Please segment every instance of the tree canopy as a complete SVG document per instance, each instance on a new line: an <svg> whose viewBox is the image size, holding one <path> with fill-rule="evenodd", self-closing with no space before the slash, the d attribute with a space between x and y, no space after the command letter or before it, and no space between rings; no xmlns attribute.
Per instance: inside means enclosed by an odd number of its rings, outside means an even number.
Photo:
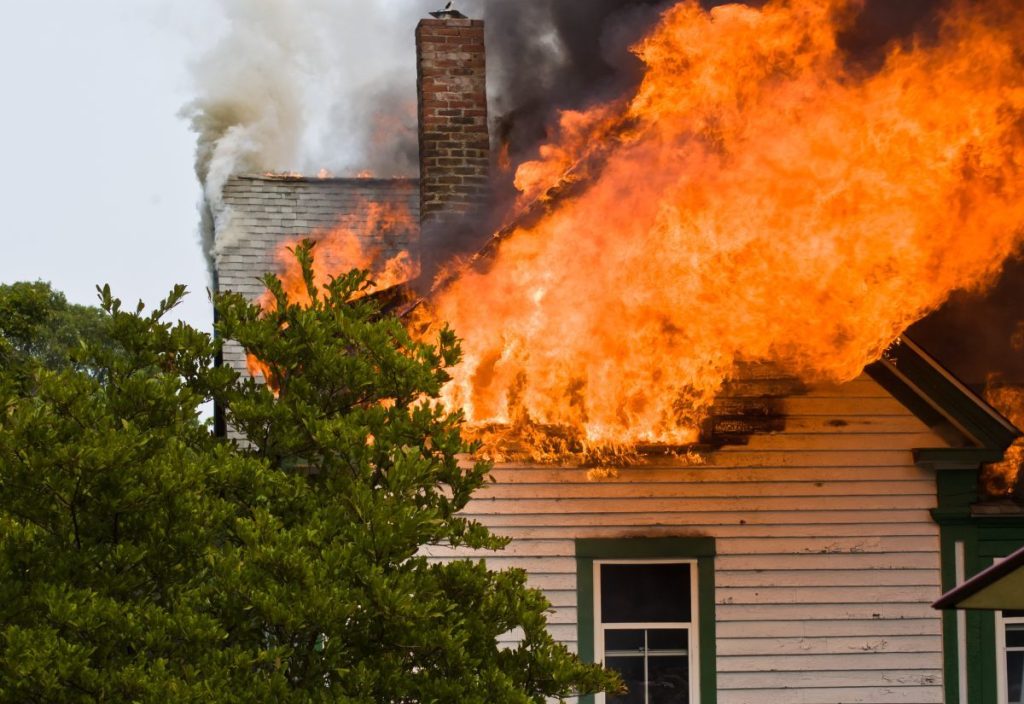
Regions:
<svg viewBox="0 0 1024 704"><path fill-rule="evenodd" d="M31 360L48 368L56 368L74 366L73 358L84 339L97 343L102 337L104 318L99 308L68 303L64 295L45 282L36 281L0 285L0 363L10 369L11 365Z"/></svg>
<svg viewBox="0 0 1024 704"><path fill-rule="evenodd" d="M365 271L340 276L318 291L312 282L311 245L297 249L312 303L302 307L288 300L275 276L264 279L276 303L268 313L235 294L218 295L215 336L164 319L185 293L181 286L152 311L126 311L107 289L101 292L102 336L70 335L77 341L66 365L38 352L41 330L29 312L20 338L3 343L17 354L18 364L0 362L0 702L257 701L296 702L535 702L618 686L615 676L580 662L547 634L544 595L526 587L523 571L490 571L482 560L432 561L422 553L425 545L499 549L504 542L459 513L487 477L489 465L463 463L462 414L445 411L435 400L460 347L447 330L433 346L412 340L397 320L382 315L368 296ZM265 384L214 363L226 344L239 345L264 363L271 383ZM215 437L199 409L211 399L223 409L232 438ZM6 305L27 305L38 290L17 291ZM518 645L499 647L497 636L517 632Z"/></svg>

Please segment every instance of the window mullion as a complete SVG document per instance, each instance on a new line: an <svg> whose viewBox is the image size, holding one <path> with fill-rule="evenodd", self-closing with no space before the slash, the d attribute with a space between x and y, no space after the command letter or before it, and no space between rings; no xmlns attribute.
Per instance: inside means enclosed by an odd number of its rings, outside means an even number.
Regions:
<svg viewBox="0 0 1024 704"><path fill-rule="evenodd" d="M648 636L649 632L646 628L644 631L644 681L643 685L644 689L644 703L649 704L649 683L650 679L649 674L649 647Z"/></svg>

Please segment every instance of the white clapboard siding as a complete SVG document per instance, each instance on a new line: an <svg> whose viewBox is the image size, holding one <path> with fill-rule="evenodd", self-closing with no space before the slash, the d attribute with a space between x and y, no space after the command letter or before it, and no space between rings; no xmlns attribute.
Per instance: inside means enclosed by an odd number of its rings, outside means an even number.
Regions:
<svg viewBox="0 0 1024 704"><path fill-rule="evenodd" d="M585 468L506 464L495 466L491 483L469 505L465 513L513 539L508 549L497 554L431 548L433 560L465 556L483 557L492 568L525 568L534 587L544 590L551 602L550 630L555 638L575 649L577 633L575 538L712 536L716 539L715 598L719 703L724 704L846 704L929 703L942 701L940 617L929 605L940 593L938 529L928 511L936 506L934 474L913 465L912 448L945 446L943 442L866 375L847 384L825 387L785 400L786 430L751 437L746 445L725 448L699 457L652 457L600 480L590 480Z"/></svg>

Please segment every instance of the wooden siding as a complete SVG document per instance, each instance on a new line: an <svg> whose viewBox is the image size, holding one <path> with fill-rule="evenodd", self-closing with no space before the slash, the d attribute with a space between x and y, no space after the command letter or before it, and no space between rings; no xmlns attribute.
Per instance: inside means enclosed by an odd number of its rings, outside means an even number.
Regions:
<svg viewBox="0 0 1024 704"><path fill-rule="evenodd" d="M493 568L520 567L529 571L531 584L545 591L553 605L549 627L555 637L575 649L577 636L575 538L710 536L715 538L718 699L719 704L810 704L911 702L922 704L943 701L940 617L929 605L940 593L939 532L928 511L936 505L934 474L914 466L910 450L919 447L942 447L946 445L866 375L844 385L815 388L807 394L785 400L786 430L752 437L746 446L727 447L708 455L703 465L653 458L642 466L620 469L616 478L589 482L586 469L505 464L494 468L494 480L468 507L467 513L513 539L507 550L486 560ZM429 552L440 560L467 553L437 548Z"/></svg>

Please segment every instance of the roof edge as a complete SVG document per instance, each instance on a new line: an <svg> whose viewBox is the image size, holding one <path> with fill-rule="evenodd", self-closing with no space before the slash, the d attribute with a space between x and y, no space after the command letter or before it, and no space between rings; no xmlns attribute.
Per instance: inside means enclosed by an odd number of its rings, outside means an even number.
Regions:
<svg viewBox="0 0 1024 704"><path fill-rule="evenodd" d="M942 419L951 425L976 447L1003 452L1012 442L1023 435L1021 431L914 342L905 336L900 336L885 352L879 360L867 366L864 370L924 423L933 428Z"/></svg>
<svg viewBox="0 0 1024 704"><path fill-rule="evenodd" d="M1011 573L1024 566L1024 547L1021 547L1004 559L990 566L944 594L931 605L936 609L956 609L960 603Z"/></svg>
<svg viewBox="0 0 1024 704"><path fill-rule="evenodd" d="M261 174L234 174L228 179L251 180L288 183L323 183L328 184L332 183L365 184L406 184L416 187L419 183L419 177L370 177L350 176L342 177L330 176L322 177L314 175L282 174L267 173Z"/></svg>

